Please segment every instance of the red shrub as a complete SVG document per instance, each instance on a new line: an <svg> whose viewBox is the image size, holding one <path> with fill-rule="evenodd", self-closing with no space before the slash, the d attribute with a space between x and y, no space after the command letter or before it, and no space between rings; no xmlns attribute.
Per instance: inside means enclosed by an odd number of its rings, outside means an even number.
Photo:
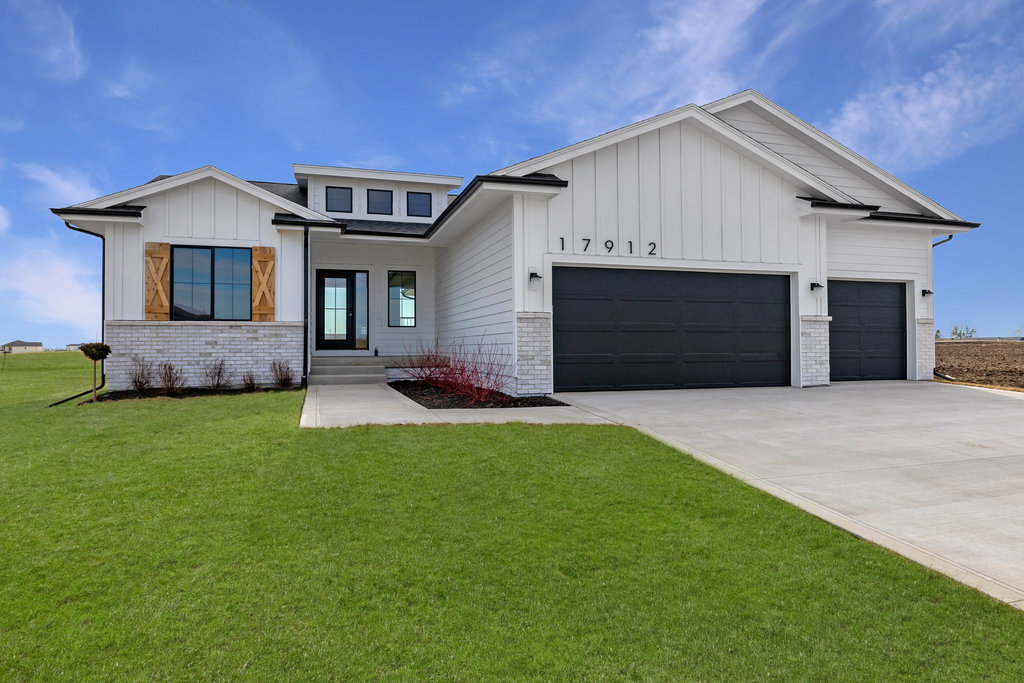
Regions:
<svg viewBox="0 0 1024 683"><path fill-rule="evenodd" d="M448 394L465 397L470 404L486 400L502 402L511 398L504 392L510 386L514 377L514 362L509 352L498 344L481 341L477 344L467 344L463 338L446 347L436 340L428 345L418 341L414 352L410 354L407 371L411 378L434 386Z"/></svg>

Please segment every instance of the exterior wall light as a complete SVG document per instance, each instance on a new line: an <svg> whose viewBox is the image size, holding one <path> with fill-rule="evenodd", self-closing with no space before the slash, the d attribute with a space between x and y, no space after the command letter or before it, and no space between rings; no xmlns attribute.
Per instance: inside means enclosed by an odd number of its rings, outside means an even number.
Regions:
<svg viewBox="0 0 1024 683"><path fill-rule="evenodd" d="M933 291L929 289L922 289L922 293L921 291L922 296L924 296L933 295Z"/></svg>
<svg viewBox="0 0 1024 683"><path fill-rule="evenodd" d="M817 282L811 282L810 284L810 288L812 292L816 289L820 288L823 289L826 287L822 284Z"/></svg>
<svg viewBox="0 0 1024 683"><path fill-rule="evenodd" d="M542 279L542 277L539 273L537 267L531 267L529 270L529 279L531 282L535 279Z"/></svg>

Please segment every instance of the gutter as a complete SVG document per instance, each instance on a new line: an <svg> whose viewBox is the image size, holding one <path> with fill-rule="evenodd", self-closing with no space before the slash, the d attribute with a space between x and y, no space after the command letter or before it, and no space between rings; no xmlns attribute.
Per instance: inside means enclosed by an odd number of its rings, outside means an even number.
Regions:
<svg viewBox="0 0 1024 683"><path fill-rule="evenodd" d="M948 242L953 239L954 235L951 234L946 237L936 242L932 243L932 248Z"/></svg>
<svg viewBox="0 0 1024 683"><path fill-rule="evenodd" d="M64 221L67 228L74 231L100 238L101 244L101 343L105 341L105 317L106 271L105 264L106 260L105 241L104 235L88 231L79 227L72 225L69 221ZM48 407L53 407L92 393L93 389L91 388L85 391L57 401L48 405ZM106 385L105 364L105 360L100 360L100 372L102 380L100 384L95 390L103 389Z"/></svg>
<svg viewBox="0 0 1024 683"><path fill-rule="evenodd" d="M308 385L309 347L309 255L309 226L305 225L303 230L304 242L303 258L304 264L304 287L303 308L304 314L303 323L304 327L303 350L303 364L301 384L304 388Z"/></svg>

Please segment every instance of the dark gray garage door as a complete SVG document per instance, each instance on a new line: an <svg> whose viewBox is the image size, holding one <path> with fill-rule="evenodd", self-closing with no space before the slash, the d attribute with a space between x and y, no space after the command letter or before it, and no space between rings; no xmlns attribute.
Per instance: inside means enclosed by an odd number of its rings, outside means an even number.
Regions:
<svg viewBox="0 0 1024 683"><path fill-rule="evenodd" d="M907 379L906 340L906 286L902 283L887 283L828 280L829 311L832 318L830 325L830 373L832 381L857 380Z"/></svg>
<svg viewBox="0 0 1024 683"><path fill-rule="evenodd" d="M788 276L565 267L553 269L554 386L556 391L790 385L790 288Z"/></svg>

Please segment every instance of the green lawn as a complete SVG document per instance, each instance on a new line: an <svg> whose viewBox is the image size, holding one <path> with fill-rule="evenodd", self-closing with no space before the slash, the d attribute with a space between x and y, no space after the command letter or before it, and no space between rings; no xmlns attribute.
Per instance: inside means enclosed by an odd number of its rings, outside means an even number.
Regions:
<svg viewBox="0 0 1024 683"><path fill-rule="evenodd" d="M89 387L92 366L75 352L7 357L0 381L0 678L262 679L610 679L1023 680L1024 614L819 521L632 430L617 427L435 426L302 431L297 426L302 392L45 407L48 402Z"/></svg>

